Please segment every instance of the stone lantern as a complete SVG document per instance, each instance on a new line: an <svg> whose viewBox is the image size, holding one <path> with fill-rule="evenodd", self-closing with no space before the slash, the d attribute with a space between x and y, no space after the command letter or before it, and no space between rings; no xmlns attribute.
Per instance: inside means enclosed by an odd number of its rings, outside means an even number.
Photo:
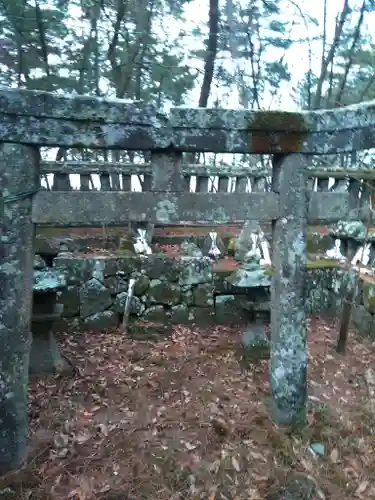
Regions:
<svg viewBox="0 0 375 500"><path fill-rule="evenodd" d="M270 322L270 300L269 302L271 280L260 264L260 254L251 249L245 256L242 263L232 274L228 276L227 281L235 288L241 288L248 298L241 301L241 305L246 311L248 319L248 324L245 328L242 337L240 352L241 359L240 362L241 366L248 368L250 363L269 358L270 342L267 332Z"/></svg>

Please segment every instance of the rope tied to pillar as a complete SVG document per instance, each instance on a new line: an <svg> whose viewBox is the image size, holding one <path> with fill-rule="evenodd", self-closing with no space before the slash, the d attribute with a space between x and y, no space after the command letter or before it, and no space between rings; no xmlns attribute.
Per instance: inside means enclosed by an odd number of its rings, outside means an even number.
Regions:
<svg viewBox="0 0 375 500"><path fill-rule="evenodd" d="M0 200L5 204L15 202L31 197L39 191L37 190L32 190L28 191L22 192L16 194L4 195L4 194L0 192Z"/></svg>

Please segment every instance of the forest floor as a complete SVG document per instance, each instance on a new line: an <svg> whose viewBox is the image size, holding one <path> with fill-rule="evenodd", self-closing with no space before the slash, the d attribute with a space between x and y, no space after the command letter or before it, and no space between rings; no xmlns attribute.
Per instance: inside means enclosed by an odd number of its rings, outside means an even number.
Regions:
<svg viewBox="0 0 375 500"><path fill-rule="evenodd" d="M309 382L310 404L307 429L293 435L273 424L269 417L270 391L267 362L261 362L246 373L241 372L236 354L240 339L240 328L228 327L190 328L176 325L170 338L152 342L133 341L119 331L63 335L60 341L63 352L78 369L73 377L52 377L31 381L29 395L30 441L28 464L21 470L0 479L0 499L5 500L174 500L182 499L235 500L328 499L335 500L375 498L375 406L371 398L375 393L371 368L375 366L375 345L350 335L347 356L341 357L335 352L336 326L321 319L312 319L309 333ZM294 491L293 496L284 496L282 488Z"/></svg>

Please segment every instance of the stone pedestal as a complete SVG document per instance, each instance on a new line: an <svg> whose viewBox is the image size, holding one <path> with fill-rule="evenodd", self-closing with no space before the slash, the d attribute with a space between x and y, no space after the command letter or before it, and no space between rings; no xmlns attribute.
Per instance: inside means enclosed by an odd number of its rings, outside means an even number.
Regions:
<svg viewBox="0 0 375 500"><path fill-rule="evenodd" d="M53 323L60 318L63 308L63 304L56 304L57 295L57 291L60 286L64 284L62 277L56 276L50 269L43 272L35 272L34 279L33 308L31 328L32 338L32 342L30 354L29 373L32 376L37 376L60 373L71 373L71 367L62 357L56 340L52 331Z"/></svg>
<svg viewBox="0 0 375 500"><path fill-rule="evenodd" d="M71 370L70 366L62 357L56 340L52 330L54 322L59 319L62 311L62 305L56 305L56 292L48 292L35 294L39 299L43 300L46 307L51 306L52 312L37 313L33 313L31 329L32 333L32 342L30 354L29 374L32 376L70 372Z"/></svg>
<svg viewBox="0 0 375 500"><path fill-rule="evenodd" d="M269 293L270 281L269 277L265 275L264 271L259 263L260 259L256 253L250 251L247 255L241 267L228 277L228 282L237 287L243 288L245 293L249 296L249 300L242 299L241 304L246 314L247 320L247 324L242 335L239 351L240 363L242 369L249 370L249 365L270 357L270 341L268 333L268 328L270 324L270 314L268 298ZM258 302L253 299L261 294L264 297L264 303L269 307L265 307L261 301L258 308Z"/></svg>

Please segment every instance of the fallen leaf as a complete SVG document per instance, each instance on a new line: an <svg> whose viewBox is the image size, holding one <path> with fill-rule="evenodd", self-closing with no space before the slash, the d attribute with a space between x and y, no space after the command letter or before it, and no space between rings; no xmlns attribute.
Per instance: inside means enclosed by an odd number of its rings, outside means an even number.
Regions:
<svg viewBox="0 0 375 500"><path fill-rule="evenodd" d="M91 437L91 434L87 431L76 435L75 437L75 441L79 444L83 444L88 441Z"/></svg>
<svg viewBox="0 0 375 500"><path fill-rule="evenodd" d="M337 463L339 454L338 450L336 449L337 448L333 449L330 455L330 458L333 463Z"/></svg>
<svg viewBox="0 0 375 500"><path fill-rule="evenodd" d="M108 429L106 425L102 423L98 425L98 429L100 433L104 435L106 438L108 435Z"/></svg>
<svg viewBox="0 0 375 500"><path fill-rule="evenodd" d="M232 464L234 468L237 472L240 472L241 468L240 470L240 465L238 461L235 457L232 457Z"/></svg>
<svg viewBox="0 0 375 500"><path fill-rule="evenodd" d="M221 436L226 436L230 434L231 433L231 429L229 424L226 420L221 417L213 417L211 421L213 427L216 433Z"/></svg>
<svg viewBox="0 0 375 500"><path fill-rule="evenodd" d="M359 497L366 491L369 485L368 481L362 481L358 486L354 493L354 496Z"/></svg>
<svg viewBox="0 0 375 500"><path fill-rule="evenodd" d="M69 441L69 436L63 433L59 433L59 434L55 436L54 440L54 444L56 448L65 448L67 445Z"/></svg>
<svg viewBox="0 0 375 500"><path fill-rule="evenodd" d="M187 449L187 450L191 451L195 449L196 449L197 445L187 442L184 442L184 444Z"/></svg>

